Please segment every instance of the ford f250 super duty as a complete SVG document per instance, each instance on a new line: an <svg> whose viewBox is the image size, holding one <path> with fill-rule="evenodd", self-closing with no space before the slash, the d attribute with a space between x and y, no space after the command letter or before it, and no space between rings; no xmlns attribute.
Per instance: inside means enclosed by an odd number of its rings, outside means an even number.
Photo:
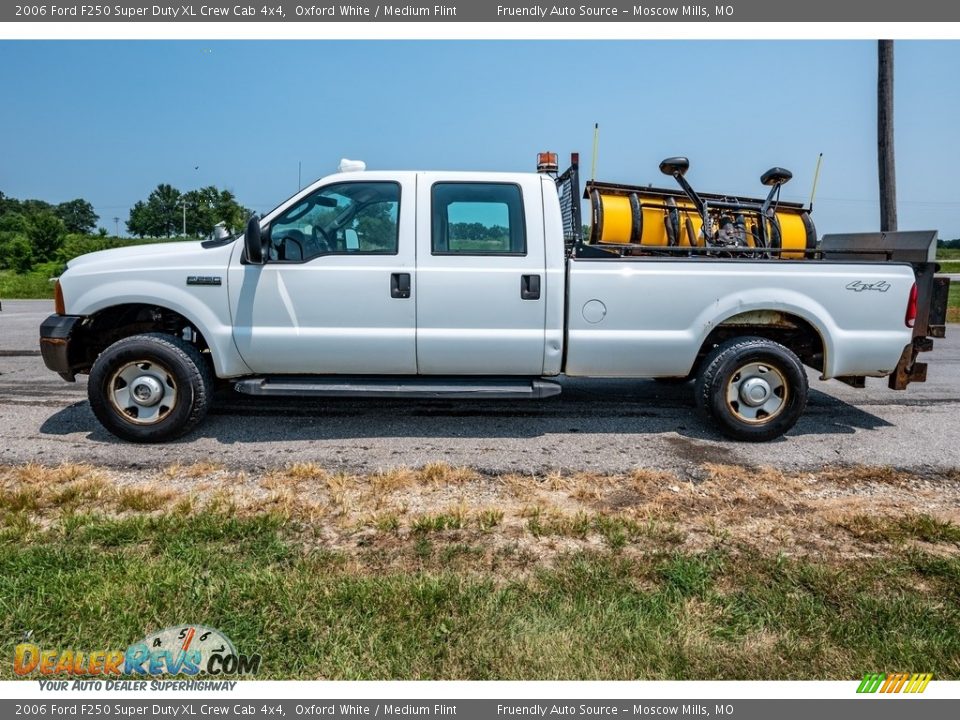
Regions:
<svg viewBox="0 0 960 720"><path fill-rule="evenodd" d="M896 390L925 379L926 366L915 359L943 334L948 279L935 276L936 232L827 235L818 241L804 209L777 199L789 172L774 167L762 179L772 189L766 200L697 194L686 181L687 160L671 157L660 169L680 182L680 191L589 182L583 195L591 200L590 238L582 238L578 163L559 175L551 153L537 173L413 172L366 171L360 163L346 163L260 218L253 217L242 236L121 248L73 259L55 286L55 313L40 326L40 345L45 364L68 381L89 372L88 393L93 413L108 430L127 441L161 441L186 433L204 417L212 402L215 379L230 382L237 391L255 396L371 396L449 398L544 398L561 392L558 376L695 379L696 402L728 437L755 441L774 439L793 427L808 400L807 367L861 388L866 377L888 376Z"/></svg>

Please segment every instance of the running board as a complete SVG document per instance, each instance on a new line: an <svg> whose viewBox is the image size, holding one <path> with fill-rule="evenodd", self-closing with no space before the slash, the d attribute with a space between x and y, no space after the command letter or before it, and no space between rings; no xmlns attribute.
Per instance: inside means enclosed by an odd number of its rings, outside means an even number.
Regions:
<svg viewBox="0 0 960 720"><path fill-rule="evenodd" d="M234 382L234 389L242 394L260 396L364 397L398 398L483 399L542 399L560 394L561 386L555 382L539 379L488 378L466 379L450 379L423 377L398 378L352 377L275 376L244 379Z"/></svg>

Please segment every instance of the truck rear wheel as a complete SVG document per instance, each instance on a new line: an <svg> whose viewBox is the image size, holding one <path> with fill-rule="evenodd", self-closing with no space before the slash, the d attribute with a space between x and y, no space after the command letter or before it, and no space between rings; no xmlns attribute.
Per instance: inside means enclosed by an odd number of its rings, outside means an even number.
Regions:
<svg viewBox="0 0 960 720"><path fill-rule="evenodd" d="M213 394L213 379L210 365L195 346L176 337L160 333L150 333L128 337L116 342L101 353L92 367L88 384L88 397L94 414L105 428L122 439L138 442L158 442L182 436L203 419L209 409Z"/></svg>
<svg viewBox="0 0 960 720"><path fill-rule="evenodd" d="M743 337L732 339L716 347L706 358L696 385L696 398L698 406L717 423L722 432L733 439L757 442L768 441L783 435L795 425L806 405L808 393L808 381L801 361L790 349L776 342L760 337Z"/></svg>

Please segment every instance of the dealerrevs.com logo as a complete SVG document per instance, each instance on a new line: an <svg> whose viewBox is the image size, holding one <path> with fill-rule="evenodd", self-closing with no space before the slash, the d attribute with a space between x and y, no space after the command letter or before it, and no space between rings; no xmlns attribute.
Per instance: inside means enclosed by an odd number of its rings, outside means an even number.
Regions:
<svg viewBox="0 0 960 720"><path fill-rule="evenodd" d="M259 671L261 656L240 654L227 636L215 628L190 624L166 628L150 635L122 650L102 650L84 651L46 648L25 641L15 647L14 670L18 676L37 674L43 676L65 675L77 677L144 676L152 677L181 675L194 676L201 674L215 676L253 675Z"/></svg>

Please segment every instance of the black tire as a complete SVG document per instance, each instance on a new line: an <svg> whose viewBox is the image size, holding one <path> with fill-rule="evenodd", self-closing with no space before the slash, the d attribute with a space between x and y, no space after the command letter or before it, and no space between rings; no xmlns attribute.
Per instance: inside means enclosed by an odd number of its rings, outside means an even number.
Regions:
<svg viewBox="0 0 960 720"><path fill-rule="evenodd" d="M800 359L788 348L774 341L759 337L742 337L729 340L719 345L710 352L703 363L703 370L697 380L695 395L698 407L717 424L722 432L733 439L754 442L768 441L781 436L793 427L805 408L809 391L807 377Z"/></svg>
<svg viewBox="0 0 960 720"><path fill-rule="evenodd" d="M214 380L210 364L195 346L174 336L158 333L147 333L122 339L111 345L99 355L91 370L88 385L88 398L95 416L108 431L122 439L142 443L160 442L184 435L205 417L212 403ZM144 404L134 396L143 395ZM129 399L124 400L123 389Z"/></svg>

